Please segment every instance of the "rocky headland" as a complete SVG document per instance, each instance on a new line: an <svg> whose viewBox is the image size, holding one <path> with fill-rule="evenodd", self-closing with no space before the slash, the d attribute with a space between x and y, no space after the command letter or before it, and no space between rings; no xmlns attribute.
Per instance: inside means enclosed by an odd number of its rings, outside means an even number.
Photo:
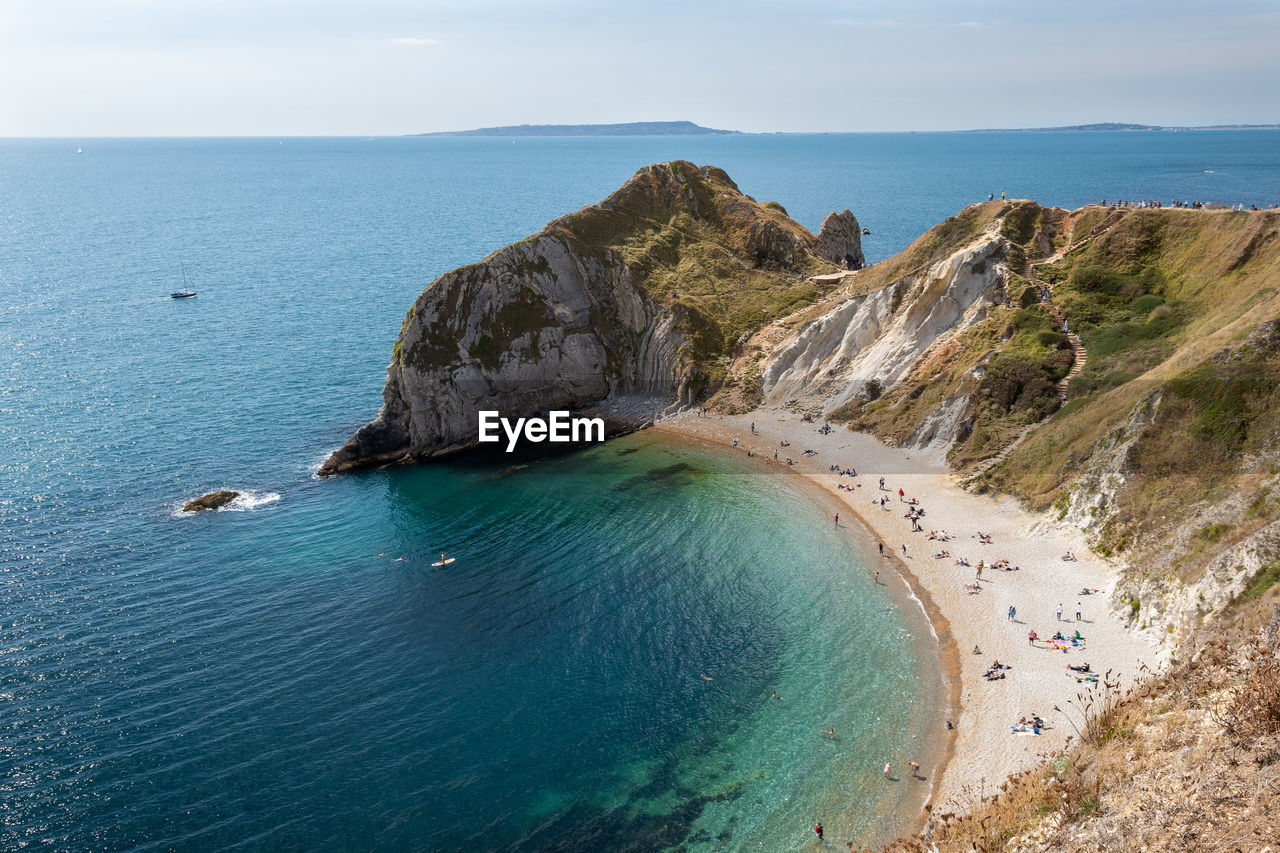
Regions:
<svg viewBox="0 0 1280 853"><path fill-rule="evenodd" d="M720 387L727 357L743 337L766 323L820 298L837 284L810 280L814 275L863 266L859 224L849 211L830 215L816 236L788 217L781 204L757 202L743 193L722 170L680 161L647 166L604 201L549 223L540 233L507 247L476 264L446 273L430 283L406 314L389 366L380 413L322 465L321 475L403 460L420 460L470 447L477 443L477 411L491 408L513 417L598 406L617 412L628 412L624 397L657 399L660 407L698 402Z"/></svg>

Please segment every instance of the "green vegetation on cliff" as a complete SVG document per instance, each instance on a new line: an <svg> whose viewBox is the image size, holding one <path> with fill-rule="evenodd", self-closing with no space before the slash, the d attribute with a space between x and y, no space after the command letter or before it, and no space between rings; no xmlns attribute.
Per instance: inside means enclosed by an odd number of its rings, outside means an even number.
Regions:
<svg viewBox="0 0 1280 853"><path fill-rule="evenodd" d="M781 205L771 202L761 204L744 195L723 170L677 161L647 167L607 200L551 222L545 231L565 238L579 254L605 262L623 262L636 284L661 307L675 309L681 332L692 342L684 355L704 372L712 386L719 381L737 344L754 330L801 307L817 302L835 286L811 281L809 276L834 270L834 265L813 255L814 235L789 218Z"/></svg>

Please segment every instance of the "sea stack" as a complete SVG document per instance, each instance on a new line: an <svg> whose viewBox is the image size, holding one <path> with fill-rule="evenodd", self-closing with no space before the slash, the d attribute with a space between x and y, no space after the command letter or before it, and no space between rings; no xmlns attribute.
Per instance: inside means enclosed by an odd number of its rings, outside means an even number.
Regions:
<svg viewBox="0 0 1280 853"><path fill-rule="evenodd" d="M499 250L479 263L446 273L430 283L408 311L393 350L378 418L358 430L320 469L322 475L398 461L423 460L476 445L478 411L495 410L508 418L591 408L641 422L666 406L702 400L719 388L736 347L761 325L819 300L833 284L813 282L812 276L863 265L858 223L849 211L828 216L818 237L790 218L779 204L752 200L721 169L679 161L646 166L604 201L549 223L540 233Z"/></svg>

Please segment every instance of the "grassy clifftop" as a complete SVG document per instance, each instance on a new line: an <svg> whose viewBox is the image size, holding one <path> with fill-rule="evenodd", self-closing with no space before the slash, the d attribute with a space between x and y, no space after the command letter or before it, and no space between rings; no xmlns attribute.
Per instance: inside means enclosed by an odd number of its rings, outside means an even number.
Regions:
<svg viewBox="0 0 1280 853"><path fill-rule="evenodd" d="M1087 472L1096 451L1123 439L1129 446L1114 464L1118 481L1106 505L1094 510L1099 547L1108 553L1142 553L1155 545L1166 551L1168 535L1189 515L1244 493L1251 494L1246 514L1220 523L1243 530L1271 517L1268 481L1280 468L1280 214L1166 210L1114 211L1086 208L1076 229L1107 230L1058 262L1037 270L1043 278L1057 278L1054 297L1089 352L1086 366L1068 389L1069 402L986 477L990 487L1016 494L1037 509L1056 504L1066 511L1074 483ZM1190 551L1226 543L1233 537L1222 528L1183 547Z"/></svg>
<svg viewBox="0 0 1280 853"><path fill-rule="evenodd" d="M833 286L808 280L811 275L836 270L835 265L814 255L815 236L788 216L783 206L774 202L759 203L742 192L723 170L677 161L646 166L606 200L551 222L543 233L563 237L579 254L609 263L623 262L638 285L660 306L674 310L684 335L693 342L685 355L703 367L713 385L723 376L727 358L741 339L756 328L822 298Z"/></svg>

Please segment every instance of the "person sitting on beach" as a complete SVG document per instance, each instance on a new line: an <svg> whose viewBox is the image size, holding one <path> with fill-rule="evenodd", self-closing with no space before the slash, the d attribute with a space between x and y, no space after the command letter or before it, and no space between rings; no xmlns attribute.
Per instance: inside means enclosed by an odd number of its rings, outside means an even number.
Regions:
<svg viewBox="0 0 1280 853"><path fill-rule="evenodd" d="M1066 665L1069 670L1081 673L1090 673L1090 666L1087 662L1082 665Z"/></svg>
<svg viewBox="0 0 1280 853"><path fill-rule="evenodd" d="M1077 640L1083 640L1084 638L1077 629L1072 635L1072 639Z"/></svg>
<svg viewBox="0 0 1280 853"><path fill-rule="evenodd" d="M1095 588L1083 588L1079 594L1084 595L1096 594L1100 591Z"/></svg>
<svg viewBox="0 0 1280 853"><path fill-rule="evenodd" d="M971 565L966 558L961 557L956 560L956 564L963 567L971 567Z"/></svg>
<svg viewBox="0 0 1280 853"><path fill-rule="evenodd" d="M1072 552L1068 552L1060 558L1064 561L1077 561L1077 559Z"/></svg>
<svg viewBox="0 0 1280 853"><path fill-rule="evenodd" d="M944 559L950 557L949 552L943 550L938 552L934 555L935 559Z"/></svg>

